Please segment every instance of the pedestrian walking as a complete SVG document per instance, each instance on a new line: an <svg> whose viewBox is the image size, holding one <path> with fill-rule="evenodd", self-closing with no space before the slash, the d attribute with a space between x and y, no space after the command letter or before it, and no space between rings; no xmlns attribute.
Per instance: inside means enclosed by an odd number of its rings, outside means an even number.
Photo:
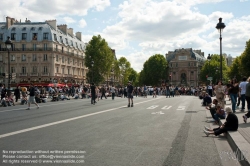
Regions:
<svg viewBox="0 0 250 166"><path fill-rule="evenodd" d="M129 80L127 88L127 91L128 95L127 93L128 101L128 107L131 107L129 106L133 107L133 92L134 90L132 85L130 81ZM130 104L131 102L131 106Z"/></svg>
<svg viewBox="0 0 250 166"><path fill-rule="evenodd" d="M115 87L113 86L111 86L110 91L112 96L112 100L114 100L115 96Z"/></svg>
<svg viewBox="0 0 250 166"><path fill-rule="evenodd" d="M95 105L96 101L95 102L96 94L96 88L94 84L95 83L91 83L91 88L90 86L91 92L91 104Z"/></svg>
<svg viewBox="0 0 250 166"><path fill-rule="evenodd" d="M30 104L33 103L37 106L37 109L39 109L39 105L36 103L35 98L35 92L36 94L35 87L34 88L33 83L30 84L29 92L28 107L26 110L30 110Z"/></svg>
<svg viewBox="0 0 250 166"><path fill-rule="evenodd" d="M241 111L244 112L245 108L245 103L246 97L245 92L246 94L246 85L248 84L247 79L247 77L243 77L243 79L239 86L240 88L240 93L242 105Z"/></svg>

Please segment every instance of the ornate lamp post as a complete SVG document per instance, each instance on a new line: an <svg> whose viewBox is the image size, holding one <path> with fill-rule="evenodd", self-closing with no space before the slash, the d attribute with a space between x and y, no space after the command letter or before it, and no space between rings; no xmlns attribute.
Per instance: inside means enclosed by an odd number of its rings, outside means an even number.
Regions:
<svg viewBox="0 0 250 166"><path fill-rule="evenodd" d="M6 41L5 42L6 49L8 50L8 75L9 73L8 78L8 92L10 92L10 82L11 78L10 63L10 48L12 51L13 45L13 44L10 39L10 37L8 36Z"/></svg>
<svg viewBox="0 0 250 166"><path fill-rule="evenodd" d="M91 63L92 69L92 83L93 81L93 71L94 61L92 59Z"/></svg>
<svg viewBox="0 0 250 166"><path fill-rule="evenodd" d="M225 25L222 21L222 18L219 18L219 22L216 26L216 30L217 28L220 34L220 39L219 37L220 41L220 78L222 82L222 77L223 79L222 74L222 38L221 34L223 30L226 26Z"/></svg>

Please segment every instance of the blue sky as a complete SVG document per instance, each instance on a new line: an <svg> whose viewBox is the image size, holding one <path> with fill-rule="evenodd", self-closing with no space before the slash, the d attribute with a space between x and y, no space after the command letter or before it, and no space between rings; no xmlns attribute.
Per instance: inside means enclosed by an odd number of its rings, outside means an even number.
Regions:
<svg viewBox="0 0 250 166"><path fill-rule="evenodd" d="M223 32L223 53L229 54L235 57L240 55L244 50L246 41L250 39L250 0L126 0L73 0L69 1L53 0L9 0L1 2L0 11L0 22L5 21L5 17L9 16L23 21L27 18L33 22L43 21L52 19L56 19L58 24L67 24L69 28L73 28L74 32L81 31L84 42L88 42L93 36L100 34L108 43L110 47L116 50L117 58L126 57L136 71L142 70L143 64L149 57L155 54L164 54L179 48L187 48L200 49L206 54L219 54L219 34L215 28L219 17L222 17L226 27Z"/></svg>

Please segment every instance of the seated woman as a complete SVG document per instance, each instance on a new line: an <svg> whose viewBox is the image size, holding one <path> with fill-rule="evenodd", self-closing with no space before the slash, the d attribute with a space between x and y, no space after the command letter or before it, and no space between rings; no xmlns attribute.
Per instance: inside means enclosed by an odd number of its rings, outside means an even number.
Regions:
<svg viewBox="0 0 250 166"><path fill-rule="evenodd" d="M216 113L214 114L215 124L219 124L219 117L221 119L225 119L226 115L225 112L220 103L219 103L216 108Z"/></svg>
<svg viewBox="0 0 250 166"><path fill-rule="evenodd" d="M230 107L226 107L226 109L225 109L228 115L227 114L226 122L221 126L217 128L211 129L205 126L204 134L205 133L208 137L211 133L212 134L216 136L222 134L220 133L224 133L228 131L237 131L238 127L238 119L236 115L231 112L233 112L231 108Z"/></svg>
<svg viewBox="0 0 250 166"><path fill-rule="evenodd" d="M15 106L13 96L11 95L8 97L6 94L7 101L6 99L8 106L14 105L12 106Z"/></svg>
<svg viewBox="0 0 250 166"><path fill-rule="evenodd" d="M206 108L208 111L209 109L211 114L213 119L215 119L214 114L216 113L216 109L218 104L218 100L217 99L213 99L213 102L206 107Z"/></svg>

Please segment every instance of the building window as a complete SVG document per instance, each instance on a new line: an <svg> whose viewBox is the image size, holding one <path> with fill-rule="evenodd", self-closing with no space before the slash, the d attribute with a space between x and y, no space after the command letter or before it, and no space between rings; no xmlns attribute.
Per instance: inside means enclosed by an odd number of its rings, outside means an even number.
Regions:
<svg viewBox="0 0 250 166"><path fill-rule="evenodd" d="M27 33L22 33L22 40L26 40L27 38Z"/></svg>
<svg viewBox="0 0 250 166"><path fill-rule="evenodd" d="M176 67L178 67L178 63L176 63Z"/></svg>
<svg viewBox="0 0 250 166"><path fill-rule="evenodd" d="M70 58L68 58L68 64L70 64Z"/></svg>
<svg viewBox="0 0 250 166"><path fill-rule="evenodd" d="M33 66L32 73L37 73L37 66Z"/></svg>
<svg viewBox="0 0 250 166"><path fill-rule="evenodd" d="M62 63L64 63L64 57L62 55Z"/></svg>
<svg viewBox="0 0 250 166"><path fill-rule="evenodd" d="M45 43L44 46L44 51L48 50L47 49L47 43Z"/></svg>
<svg viewBox="0 0 250 166"><path fill-rule="evenodd" d="M43 71L43 73L48 73L48 69L47 66L44 66Z"/></svg>
<svg viewBox="0 0 250 166"><path fill-rule="evenodd" d="M66 44L68 44L68 40L69 39L65 38Z"/></svg>
<svg viewBox="0 0 250 166"><path fill-rule="evenodd" d="M60 38L60 42L63 43L63 39L61 35Z"/></svg>
<svg viewBox="0 0 250 166"><path fill-rule="evenodd" d="M15 48L15 44L12 45L12 49L14 52Z"/></svg>
<svg viewBox="0 0 250 166"><path fill-rule="evenodd" d="M23 26L22 31L26 31L26 27L24 27Z"/></svg>
<svg viewBox="0 0 250 166"><path fill-rule="evenodd" d="M33 33L32 38L32 40L37 40L37 33Z"/></svg>
<svg viewBox="0 0 250 166"><path fill-rule="evenodd" d="M82 50L82 45L80 43L80 47Z"/></svg>
<svg viewBox="0 0 250 166"><path fill-rule="evenodd" d="M71 39L71 46L73 46L73 41Z"/></svg>
<svg viewBox="0 0 250 166"><path fill-rule="evenodd" d="M43 33L43 38L44 40L48 40L48 33Z"/></svg>
<svg viewBox="0 0 250 166"><path fill-rule="evenodd" d="M31 30L34 31L35 29L35 27L32 27Z"/></svg>
<svg viewBox="0 0 250 166"><path fill-rule="evenodd" d="M16 40L16 33L11 33L11 40Z"/></svg>
<svg viewBox="0 0 250 166"><path fill-rule="evenodd" d="M76 48L78 48L78 45L76 41L75 45L76 43Z"/></svg>
<svg viewBox="0 0 250 166"><path fill-rule="evenodd" d="M26 61L26 55L23 54L22 57L21 61L22 59L22 61Z"/></svg>
<svg viewBox="0 0 250 166"><path fill-rule="evenodd" d="M36 51L36 44L33 44L33 51Z"/></svg>
<svg viewBox="0 0 250 166"><path fill-rule="evenodd" d="M58 63L58 55L56 55L56 60Z"/></svg>
<svg viewBox="0 0 250 166"><path fill-rule="evenodd" d="M56 51L58 51L58 45L56 45Z"/></svg>
<svg viewBox="0 0 250 166"><path fill-rule="evenodd" d="M47 61L47 54L44 54L44 56L43 60L46 61Z"/></svg>
<svg viewBox="0 0 250 166"><path fill-rule="evenodd" d="M3 60L3 55L0 55L0 62L4 61Z"/></svg>
<svg viewBox="0 0 250 166"><path fill-rule="evenodd" d="M26 49L26 44L22 44L22 51L25 51Z"/></svg>
<svg viewBox="0 0 250 166"><path fill-rule="evenodd" d="M15 61L15 55L11 55L11 61Z"/></svg>
<svg viewBox="0 0 250 166"><path fill-rule="evenodd" d="M57 41L57 36L58 35L54 34L54 40Z"/></svg>
<svg viewBox="0 0 250 166"><path fill-rule="evenodd" d="M38 30L42 30L42 26L41 28L40 26Z"/></svg>
<svg viewBox="0 0 250 166"><path fill-rule="evenodd" d="M62 68L62 74L64 74L64 68Z"/></svg>
<svg viewBox="0 0 250 166"><path fill-rule="evenodd" d="M11 31L15 31L16 29L14 26Z"/></svg>
<svg viewBox="0 0 250 166"><path fill-rule="evenodd" d="M194 73L192 70L191 72L192 76Z"/></svg>
<svg viewBox="0 0 250 166"><path fill-rule="evenodd" d="M68 69L68 74L70 74L70 69Z"/></svg>
<svg viewBox="0 0 250 166"><path fill-rule="evenodd" d="M59 67L56 67L56 72L59 73Z"/></svg>
<svg viewBox="0 0 250 166"><path fill-rule="evenodd" d="M15 67L11 67L11 73L15 73Z"/></svg>
<svg viewBox="0 0 250 166"><path fill-rule="evenodd" d="M36 54L33 54L32 59L32 61L37 61L37 57Z"/></svg>
<svg viewBox="0 0 250 166"><path fill-rule="evenodd" d="M73 66L74 64L74 58L73 60Z"/></svg>
<svg viewBox="0 0 250 166"><path fill-rule="evenodd" d="M62 54L64 51L64 47L62 47Z"/></svg>
<svg viewBox="0 0 250 166"><path fill-rule="evenodd" d="M0 41L3 41L3 34L0 34Z"/></svg>
<svg viewBox="0 0 250 166"><path fill-rule="evenodd" d="M22 74L26 74L26 67L22 67Z"/></svg>

